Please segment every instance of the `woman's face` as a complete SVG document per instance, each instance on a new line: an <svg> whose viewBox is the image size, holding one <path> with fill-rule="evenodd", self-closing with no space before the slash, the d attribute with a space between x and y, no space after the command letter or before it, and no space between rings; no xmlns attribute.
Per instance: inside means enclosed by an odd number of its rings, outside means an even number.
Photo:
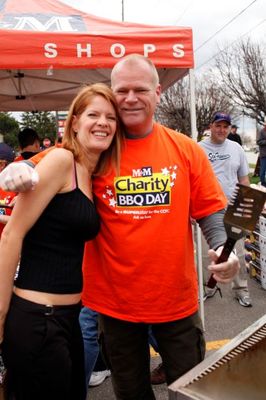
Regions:
<svg viewBox="0 0 266 400"><path fill-rule="evenodd" d="M81 115L77 116L74 116L72 128L77 132L77 137L79 141L86 150L96 153L101 153L109 147L115 134L117 126L117 119L115 110L111 104L106 99L100 95L93 97L89 104Z"/></svg>

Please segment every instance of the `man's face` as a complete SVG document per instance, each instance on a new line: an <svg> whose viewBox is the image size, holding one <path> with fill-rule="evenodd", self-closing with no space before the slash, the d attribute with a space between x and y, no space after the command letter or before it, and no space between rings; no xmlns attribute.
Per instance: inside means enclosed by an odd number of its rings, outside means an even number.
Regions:
<svg viewBox="0 0 266 400"><path fill-rule="evenodd" d="M224 121L220 121L218 122L214 122L210 125L211 135L211 141L216 144L222 144L226 139L229 133L230 129L230 125L228 122Z"/></svg>
<svg viewBox="0 0 266 400"><path fill-rule="evenodd" d="M119 65L112 77L112 87L118 103L119 112L128 134L133 136L140 137L144 136L151 131L153 122L153 117L156 106L159 102L160 98L161 89L159 84L155 84L153 75L149 65L142 61L138 61L133 63L123 63Z"/></svg>

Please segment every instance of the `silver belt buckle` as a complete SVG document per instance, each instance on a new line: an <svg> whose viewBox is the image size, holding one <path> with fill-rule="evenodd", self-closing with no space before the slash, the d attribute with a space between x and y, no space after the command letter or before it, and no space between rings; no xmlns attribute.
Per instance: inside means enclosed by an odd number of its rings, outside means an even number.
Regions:
<svg viewBox="0 0 266 400"><path fill-rule="evenodd" d="M54 314L54 309L53 305L46 305L45 308L46 306L46 310L45 314L46 316L50 316Z"/></svg>

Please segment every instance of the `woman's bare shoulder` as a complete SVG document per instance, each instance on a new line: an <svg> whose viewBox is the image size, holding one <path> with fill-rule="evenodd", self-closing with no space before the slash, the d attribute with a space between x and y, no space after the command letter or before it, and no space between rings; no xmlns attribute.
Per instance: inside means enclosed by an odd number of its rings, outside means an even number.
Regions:
<svg viewBox="0 0 266 400"><path fill-rule="evenodd" d="M62 164L66 165L71 163L72 165L73 161L73 153L70 151L66 149L62 148L55 148L48 153L42 159L38 165L54 163L59 165Z"/></svg>

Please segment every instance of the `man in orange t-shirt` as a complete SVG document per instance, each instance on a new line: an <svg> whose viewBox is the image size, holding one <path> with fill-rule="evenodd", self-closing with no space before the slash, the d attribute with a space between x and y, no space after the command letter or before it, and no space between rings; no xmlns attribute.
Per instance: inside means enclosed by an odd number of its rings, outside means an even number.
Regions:
<svg viewBox="0 0 266 400"><path fill-rule="evenodd" d="M126 400L155 399L150 382L148 331L151 324L165 368L167 383L171 383L202 360L206 351L201 321L198 312L198 289L190 218L198 220L211 248L216 249L224 244L226 237L223 224L223 216L226 200L204 152L193 140L153 122L153 114L161 92L157 71L151 61L141 55L130 55L119 61L112 71L111 80L127 135L126 143L122 151L120 171L116 173L111 170L107 176L96 176L93 182L95 202L102 221L100 232L96 239L86 245L83 265L84 283L82 299L84 305L100 313L104 349L111 369L113 386L117 398ZM213 263L209 268L218 282L226 283L230 281L239 268L238 259L233 255L223 264L213 264L219 255L212 249L210 253ZM17 180L13 174L11 185ZM8 178L1 181L8 186ZM25 189L29 181L20 186Z"/></svg>

